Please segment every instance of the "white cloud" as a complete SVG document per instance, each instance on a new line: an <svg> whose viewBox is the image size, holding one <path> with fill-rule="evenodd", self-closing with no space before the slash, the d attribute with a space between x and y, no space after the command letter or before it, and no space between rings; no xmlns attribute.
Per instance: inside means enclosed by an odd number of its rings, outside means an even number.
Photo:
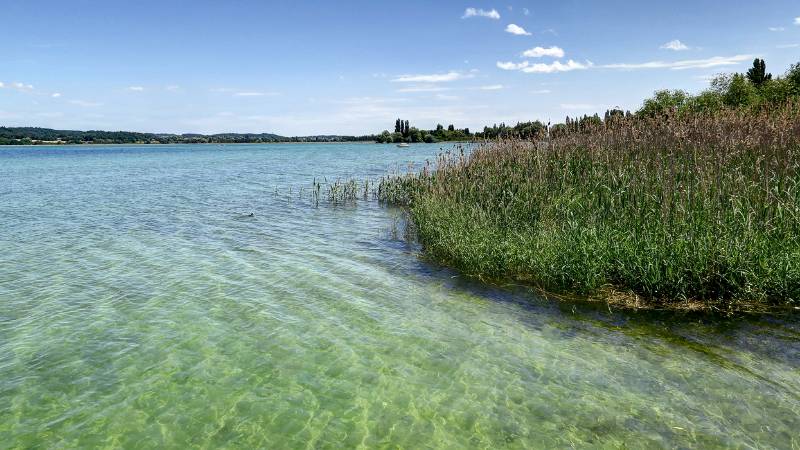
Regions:
<svg viewBox="0 0 800 450"><path fill-rule="evenodd" d="M654 61L642 63L621 63L604 65L603 68L628 70L645 69L665 69L680 70L702 68L708 68L734 65L752 59L753 55L737 55L728 57L717 56L705 59L675 61L671 62L659 61Z"/></svg>
<svg viewBox="0 0 800 450"><path fill-rule="evenodd" d="M519 70L528 66L530 62L524 61L520 63L506 62L497 62L496 65L499 68L503 70Z"/></svg>
<svg viewBox="0 0 800 450"><path fill-rule="evenodd" d="M517 35L521 35L530 36L531 34L532 33L528 32L523 28L522 27L515 24L510 24L506 27L505 31L512 34Z"/></svg>
<svg viewBox="0 0 800 450"><path fill-rule="evenodd" d="M565 54L564 50L556 46L552 46L547 48L540 47L536 47L525 51L521 55L525 57L536 58L544 57L563 58Z"/></svg>
<svg viewBox="0 0 800 450"><path fill-rule="evenodd" d="M474 17L484 17L497 20L501 18L499 14L495 9L488 10L488 11L481 9L471 8L467 8L462 18L463 19Z"/></svg>
<svg viewBox="0 0 800 450"><path fill-rule="evenodd" d="M707 83L710 82L717 77L717 75L709 74L705 75L698 75L691 78Z"/></svg>
<svg viewBox="0 0 800 450"><path fill-rule="evenodd" d="M593 64L589 62L585 63L580 63L569 59L565 64L559 61L555 61L550 64L542 64L544 63L530 65L521 69L520 70L526 73L548 73L565 72L577 70L584 70L593 66Z"/></svg>
<svg viewBox="0 0 800 450"><path fill-rule="evenodd" d="M20 83L22 82L17 82L11 83L7 85L2 82L0 82L0 88L9 88L24 92L26 91L30 91L34 89L34 86L30 84Z"/></svg>
<svg viewBox="0 0 800 450"><path fill-rule="evenodd" d="M497 90L501 90L505 87L501 84L492 84L494 85L489 85L481 86L476 89L480 90L491 91Z"/></svg>
<svg viewBox="0 0 800 450"><path fill-rule="evenodd" d="M419 85L417 86L410 86L402 88L397 90L397 92L413 93L414 92L439 92L449 90L449 88L433 85Z"/></svg>
<svg viewBox="0 0 800 450"><path fill-rule="evenodd" d="M780 32L785 31L785 28L783 27L768 27L768 30L774 32Z"/></svg>
<svg viewBox="0 0 800 450"><path fill-rule="evenodd" d="M103 105L103 103L86 101L82 100L71 100L70 103L78 106L85 107L98 107Z"/></svg>
<svg viewBox="0 0 800 450"><path fill-rule="evenodd" d="M130 86L125 89L127 90L136 92L140 92L144 91L144 88L142 86Z"/></svg>
<svg viewBox="0 0 800 450"><path fill-rule="evenodd" d="M796 25L800 25L800 17L796 17L794 20L794 24Z"/></svg>
<svg viewBox="0 0 800 450"><path fill-rule="evenodd" d="M551 92L551 90L547 89L543 89L539 90L535 90L529 92L532 94L539 95L552 93Z"/></svg>
<svg viewBox="0 0 800 450"><path fill-rule="evenodd" d="M271 92L237 92L232 95L238 97L253 97L272 96L277 95L277 93Z"/></svg>
<svg viewBox="0 0 800 450"><path fill-rule="evenodd" d="M455 71L451 71L443 74L412 75L401 75L391 80L393 82L412 82L427 83L448 82L466 78L471 78L471 75L466 75Z"/></svg>
<svg viewBox="0 0 800 450"><path fill-rule="evenodd" d="M61 97L61 94L56 92L56 93L51 94L52 99L53 98L57 98Z"/></svg>
<svg viewBox="0 0 800 450"><path fill-rule="evenodd" d="M777 45L776 48L781 49L796 48L800 47L800 44L794 43L796 44L787 44Z"/></svg>
<svg viewBox="0 0 800 450"><path fill-rule="evenodd" d="M573 60L568 60L565 64L560 61L555 61L550 64L545 64L541 63L537 64L530 64L527 60L520 63L506 62L497 62L497 67L504 70L519 70L526 73L543 73L566 72L576 70L584 70L593 67L592 62L580 63Z"/></svg>
<svg viewBox="0 0 800 450"><path fill-rule="evenodd" d="M460 98L461 97L450 95L440 94L436 94L436 96L435 97L440 100L449 100L447 101L459 100Z"/></svg>
<svg viewBox="0 0 800 450"><path fill-rule="evenodd" d="M663 49L677 51L684 51L689 49L689 47L677 39L675 39L664 44L660 46L660 49Z"/></svg>

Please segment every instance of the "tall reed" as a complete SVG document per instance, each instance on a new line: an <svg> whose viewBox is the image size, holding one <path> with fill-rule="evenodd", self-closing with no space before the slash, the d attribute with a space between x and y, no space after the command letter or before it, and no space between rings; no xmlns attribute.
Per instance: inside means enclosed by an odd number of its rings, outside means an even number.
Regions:
<svg viewBox="0 0 800 450"><path fill-rule="evenodd" d="M733 306L737 304L788 305L800 301L800 103L781 107L754 111L729 111L714 115L666 116L655 119L621 119L592 129L529 141L505 140L484 143L467 154L458 150L441 154L437 161L416 174L383 179L377 191L381 200L408 206L426 255L471 275L488 278L508 278L533 284L546 290L592 296L605 292L628 292L654 305L689 299Z"/></svg>

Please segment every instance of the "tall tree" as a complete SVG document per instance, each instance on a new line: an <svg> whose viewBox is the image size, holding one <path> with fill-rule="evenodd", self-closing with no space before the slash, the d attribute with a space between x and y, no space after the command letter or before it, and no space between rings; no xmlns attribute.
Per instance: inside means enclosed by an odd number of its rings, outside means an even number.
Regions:
<svg viewBox="0 0 800 450"><path fill-rule="evenodd" d="M395 127L395 131L396 133L400 133L402 129L402 123L400 118L396 119Z"/></svg>
<svg viewBox="0 0 800 450"><path fill-rule="evenodd" d="M772 79L772 74L766 73L766 69L765 60L757 58L753 62L753 67L748 70L746 76L747 78L754 86L759 87L768 81Z"/></svg>
<svg viewBox="0 0 800 450"><path fill-rule="evenodd" d="M405 120L403 134L407 136L410 132L409 120Z"/></svg>

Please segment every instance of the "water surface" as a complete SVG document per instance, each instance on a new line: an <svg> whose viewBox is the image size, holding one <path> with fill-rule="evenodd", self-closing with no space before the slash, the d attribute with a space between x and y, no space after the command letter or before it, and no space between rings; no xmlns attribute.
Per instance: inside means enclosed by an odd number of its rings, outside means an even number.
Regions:
<svg viewBox="0 0 800 450"><path fill-rule="evenodd" d="M290 145L30 147L0 148L0 448L100 447L363 448L697 447L800 448L800 321L790 316L721 318L657 313L613 312L601 307L545 301L528 291L484 287L421 260L397 226L397 211L369 201L346 205L312 204L307 195L314 178L374 177L436 156L439 145L416 145L407 149L369 144L294 144Z"/></svg>

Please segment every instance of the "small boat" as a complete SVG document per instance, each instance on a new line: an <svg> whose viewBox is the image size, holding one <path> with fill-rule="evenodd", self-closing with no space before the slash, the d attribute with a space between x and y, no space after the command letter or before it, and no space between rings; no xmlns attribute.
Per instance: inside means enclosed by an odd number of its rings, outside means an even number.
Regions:
<svg viewBox="0 0 800 450"><path fill-rule="evenodd" d="M398 146L396 147L405 148L411 146L407 143L400 143L396 145Z"/></svg>

